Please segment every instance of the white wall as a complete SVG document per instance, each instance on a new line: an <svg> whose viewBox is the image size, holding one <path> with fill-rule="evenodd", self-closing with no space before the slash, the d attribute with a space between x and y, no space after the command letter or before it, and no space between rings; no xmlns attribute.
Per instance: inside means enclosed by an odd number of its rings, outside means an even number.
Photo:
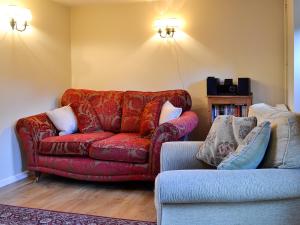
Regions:
<svg viewBox="0 0 300 225"><path fill-rule="evenodd" d="M193 101L193 108L198 114L200 118L200 125L193 135L197 139L204 139L208 128L206 89L206 77L212 75L222 78L236 78L240 76L250 77L252 81L252 90L254 94L254 102L265 102L271 104L281 103L285 102L284 55L284 31L283 27L284 15L284 7L283 0L253 0L249 1L233 0L191 0L187 1L179 0L172 1L161 1L104 3L92 5L72 7L71 15L72 86L76 88L86 88L100 90L114 89L119 90L160 90L180 88L184 87L191 93ZM183 18L186 24L181 37L177 36L176 41L164 41L156 37L152 24L161 13L171 16L177 16Z"/></svg>
<svg viewBox="0 0 300 225"><path fill-rule="evenodd" d="M0 145L0 185L3 180L8 180L13 176L22 172L25 168L22 162L22 157L21 153L14 129L17 120L22 117L42 112L54 108L57 104L57 99L63 92L67 88L71 87L70 58L70 37L69 8L47 0L26 0L17 2L17 3L28 8L32 11L32 20L30 29L22 33L18 32L6 31L0 28ZM0 5L7 5L13 1L0 0Z"/></svg>

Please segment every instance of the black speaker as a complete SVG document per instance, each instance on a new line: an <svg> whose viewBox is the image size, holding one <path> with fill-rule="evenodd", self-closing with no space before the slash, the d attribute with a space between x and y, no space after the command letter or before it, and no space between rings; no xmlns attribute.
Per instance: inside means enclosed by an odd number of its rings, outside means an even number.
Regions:
<svg viewBox="0 0 300 225"><path fill-rule="evenodd" d="M231 95L236 95L237 93L237 85L230 85L228 90Z"/></svg>
<svg viewBox="0 0 300 225"><path fill-rule="evenodd" d="M251 95L251 82L250 78L238 78L238 95L248 96Z"/></svg>
<svg viewBox="0 0 300 225"><path fill-rule="evenodd" d="M235 94L231 92L231 88L233 85L233 79L225 79L224 82L223 88L223 92L221 92L225 95L228 95Z"/></svg>
<svg viewBox="0 0 300 225"><path fill-rule="evenodd" d="M217 95L218 93L218 88L219 80L214 77L207 77L207 95Z"/></svg>
<svg viewBox="0 0 300 225"><path fill-rule="evenodd" d="M229 86L233 85L233 79L225 79L224 81L224 85Z"/></svg>

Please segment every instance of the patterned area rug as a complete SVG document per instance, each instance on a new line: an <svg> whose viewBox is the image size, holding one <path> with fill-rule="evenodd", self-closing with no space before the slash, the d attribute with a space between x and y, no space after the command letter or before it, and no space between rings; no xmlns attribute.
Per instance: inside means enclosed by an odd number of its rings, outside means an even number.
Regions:
<svg viewBox="0 0 300 225"><path fill-rule="evenodd" d="M82 214L68 213L53 211L38 209L29 208L12 206L4 205L0 204L0 225L35 225L39 224L52 225L156 225L156 223L143 221L138 221L122 219L111 218L98 216L84 215Z"/></svg>

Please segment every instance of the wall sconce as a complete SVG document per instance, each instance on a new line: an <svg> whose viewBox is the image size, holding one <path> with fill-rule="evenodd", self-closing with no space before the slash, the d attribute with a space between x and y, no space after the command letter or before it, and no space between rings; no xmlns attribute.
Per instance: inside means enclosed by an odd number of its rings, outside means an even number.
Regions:
<svg viewBox="0 0 300 225"><path fill-rule="evenodd" d="M26 30L26 29L29 25L29 21L31 21L32 17L31 11L29 9L18 7L14 5L11 5L7 7L7 15L9 19L10 27L11 25L12 30L16 30L20 32L22 32Z"/></svg>
<svg viewBox="0 0 300 225"><path fill-rule="evenodd" d="M180 21L178 19L174 18L169 18L165 19L160 19L155 21L155 26L160 36L160 37L165 38L173 38L174 34L179 26L180 25Z"/></svg>

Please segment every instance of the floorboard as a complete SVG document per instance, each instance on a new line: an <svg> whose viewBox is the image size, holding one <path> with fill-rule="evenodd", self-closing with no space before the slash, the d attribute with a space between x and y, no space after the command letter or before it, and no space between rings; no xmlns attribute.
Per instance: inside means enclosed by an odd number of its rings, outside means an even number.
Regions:
<svg viewBox="0 0 300 225"><path fill-rule="evenodd" d="M4 204L60 211L95 215L136 220L154 221L156 220L154 204L154 187L153 183L145 182L108 183L100 183L79 181L55 176L46 175L42 175L39 183L35 183L32 177L7 186L0 189L0 204Z"/></svg>

